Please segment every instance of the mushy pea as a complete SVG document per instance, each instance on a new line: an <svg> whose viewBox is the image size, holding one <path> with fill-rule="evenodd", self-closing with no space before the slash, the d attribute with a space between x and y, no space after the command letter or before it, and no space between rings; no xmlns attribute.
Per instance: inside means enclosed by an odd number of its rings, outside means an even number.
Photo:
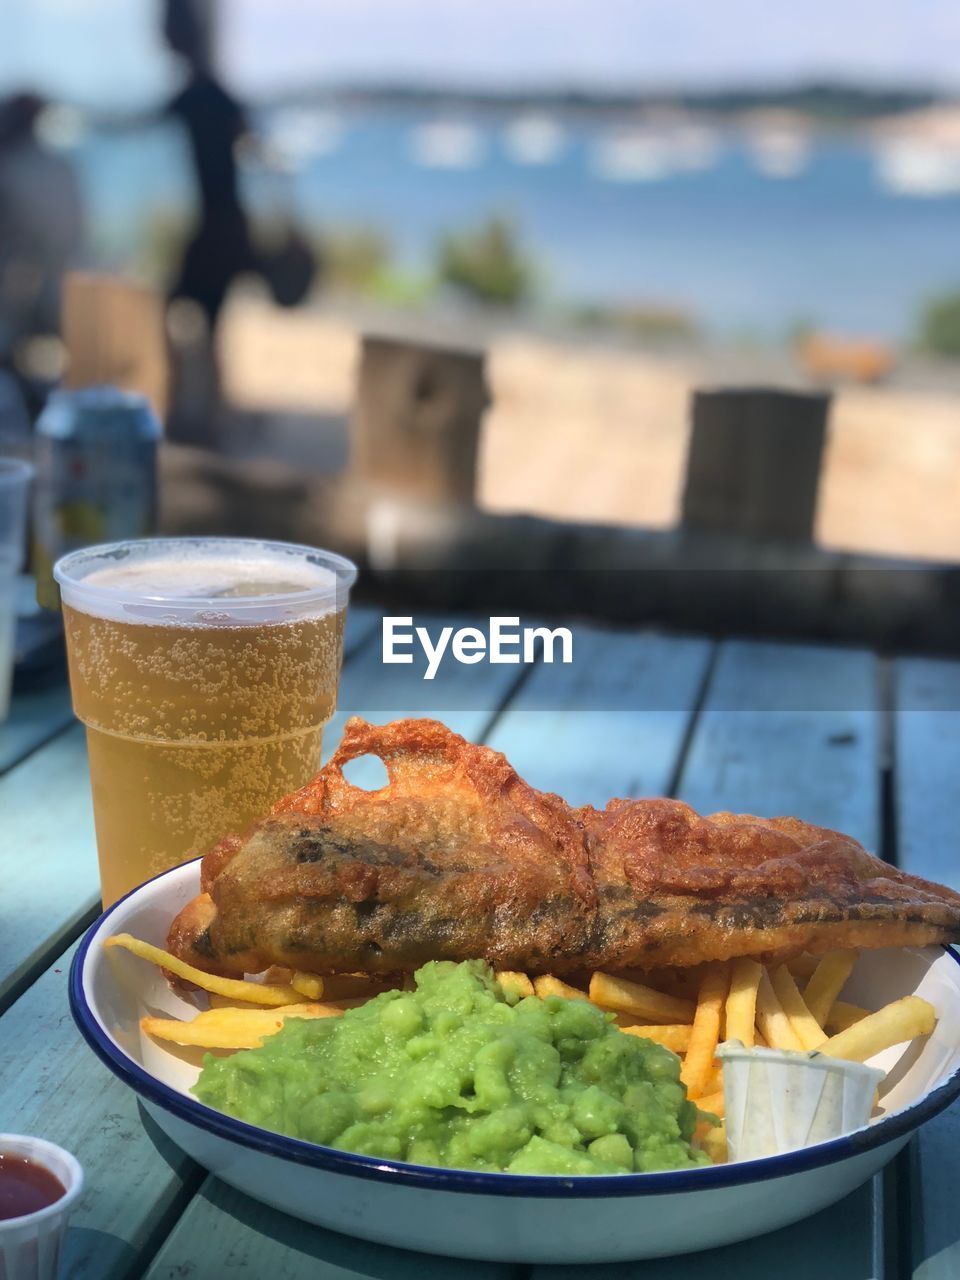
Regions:
<svg viewBox="0 0 960 1280"><path fill-rule="evenodd" d="M556 997L512 999L483 962L430 962L417 971L415 992L388 991L337 1018L289 1021L260 1047L217 1060L208 1054L194 1092L202 1102L262 1127L357 1153L430 1165L527 1174L597 1174L684 1168L710 1163L707 1156L689 1145L698 1114L679 1079L680 1060L663 1046L619 1032L608 1015L587 1002Z"/></svg>

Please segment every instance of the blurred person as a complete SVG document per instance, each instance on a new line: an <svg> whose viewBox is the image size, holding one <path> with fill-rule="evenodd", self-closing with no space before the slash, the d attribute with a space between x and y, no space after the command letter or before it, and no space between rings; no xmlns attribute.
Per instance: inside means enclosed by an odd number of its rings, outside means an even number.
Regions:
<svg viewBox="0 0 960 1280"><path fill-rule="evenodd" d="M84 217L79 184L70 161L43 145L35 126L46 104L38 95L22 92L0 101L0 364L11 364L22 341L38 335L56 334L59 330L60 286L64 271L79 264L84 240Z"/></svg>
<svg viewBox="0 0 960 1280"><path fill-rule="evenodd" d="M252 243L249 220L241 199L235 151L237 142L249 131L243 108L222 83L211 67L212 17L208 0L164 0L163 35L168 47L187 64L187 82L167 105L163 114L181 124L188 138L196 182L198 209L193 235L185 248L177 279L170 291L171 299L186 299L195 303L203 313L212 337L230 285L243 273L260 269L260 262Z"/></svg>
<svg viewBox="0 0 960 1280"><path fill-rule="evenodd" d="M216 344L216 326L231 286L242 274L262 274L277 305L296 306L304 299L315 277L315 261L304 237L297 232L288 217L279 243L267 253L256 246L242 196L236 149L241 140L256 154L255 139L242 105L223 84L213 67L214 0L163 0L162 31L166 45L186 65L186 83L161 111L161 119L174 121L186 132L195 178L197 205L195 223L169 294L171 304L185 302L200 310L205 332L201 335L189 314L170 318L171 404L168 427L171 436L196 443L217 444L217 422L222 402Z"/></svg>

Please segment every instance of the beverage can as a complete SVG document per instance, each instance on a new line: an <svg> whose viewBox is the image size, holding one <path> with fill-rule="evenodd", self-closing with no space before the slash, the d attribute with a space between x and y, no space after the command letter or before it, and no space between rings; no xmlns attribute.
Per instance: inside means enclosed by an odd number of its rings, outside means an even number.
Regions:
<svg viewBox="0 0 960 1280"><path fill-rule="evenodd" d="M156 453L162 428L145 397L110 386L96 386L75 390L53 392L37 422L35 452L36 474L33 519L33 561L39 604L58 609L60 595L51 570L56 560L70 551L97 543L147 536L155 531L157 506Z"/></svg>

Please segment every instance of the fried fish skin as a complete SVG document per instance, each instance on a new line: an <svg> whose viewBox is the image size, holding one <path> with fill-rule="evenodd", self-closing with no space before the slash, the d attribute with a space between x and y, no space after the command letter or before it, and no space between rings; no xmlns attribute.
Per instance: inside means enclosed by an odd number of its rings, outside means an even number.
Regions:
<svg viewBox="0 0 960 1280"><path fill-rule="evenodd" d="M484 959L497 968L563 975L575 970L678 967L748 955L780 960L802 951L928 944L960 937L960 894L903 873L871 856L853 838L794 819L720 813L705 818L675 799L613 800L603 809L575 808L524 783L501 754L467 742L435 720L405 720L379 727L355 718L348 721L339 751L308 786L284 799L244 837L227 837L202 860L201 895L175 919L167 942L174 953L203 968L225 973L258 972L273 963L318 973L411 971L428 959ZM387 767L389 784L372 793L353 787L342 775L342 764L365 753L379 756Z"/></svg>
<svg viewBox="0 0 960 1280"><path fill-rule="evenodd" d="M960 937L960 893L900 871L872 856L854 838L790 817L763 818L722 812L703 817L678 800L611 800L604 810L580 810L600 905L588 964L614 968L613 955L622 967L681 967L750 955L768 962L782 961L804 950L818 955L839 948L860 949L941 943Z"/></svg>
<svg viewBox="0 0 960 1280"><path fill-rule="evenodd" d="M484 958L497 969L547 972L551 955L585 950L596 911L596 897L582 834L573 811L560 798L529 788L499 753L467 743L438 722L418 720L377 727L354 718L347 724L340 749L312 784L282 801L241 840L230 837L204 858L201 880L206 899L189 904L174 923L168 940L175 955L196 955L198 965L228 972L258 972L273 962L318 973L413 971L429 959ZM390 774L390 786L371 793L352 786L342 775L341 764L368 751L373 741Z"/></svg>

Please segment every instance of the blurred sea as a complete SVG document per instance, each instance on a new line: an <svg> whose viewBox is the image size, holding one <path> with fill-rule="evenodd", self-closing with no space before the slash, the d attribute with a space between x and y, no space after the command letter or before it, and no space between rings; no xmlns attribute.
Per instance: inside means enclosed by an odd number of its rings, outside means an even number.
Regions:
<svg viewBox="0 0 960 1280"><path fill-rule="evenodd" d="M960 184L911 159L879 155L867 136L757 134L689 125L657 131L537 116L440 119L415 112L365 110L348 113L285 111L259 120L278 168L251 168L244 177L252 204L266 214L290 207L308 229L367 227L382 230L392 247L394 264L411 272L428 271L437 237L499 212L511 219L537 268L541 298L547 303L658 304L685 309L715 335L779 341L799 322L839 331L908 339L926 298L960 285ZM149 221L190 208L191 187L184 142L170 126L132 133L81 137L72 150L86 195L98 259L118 263L138 252Z"/></svg>

